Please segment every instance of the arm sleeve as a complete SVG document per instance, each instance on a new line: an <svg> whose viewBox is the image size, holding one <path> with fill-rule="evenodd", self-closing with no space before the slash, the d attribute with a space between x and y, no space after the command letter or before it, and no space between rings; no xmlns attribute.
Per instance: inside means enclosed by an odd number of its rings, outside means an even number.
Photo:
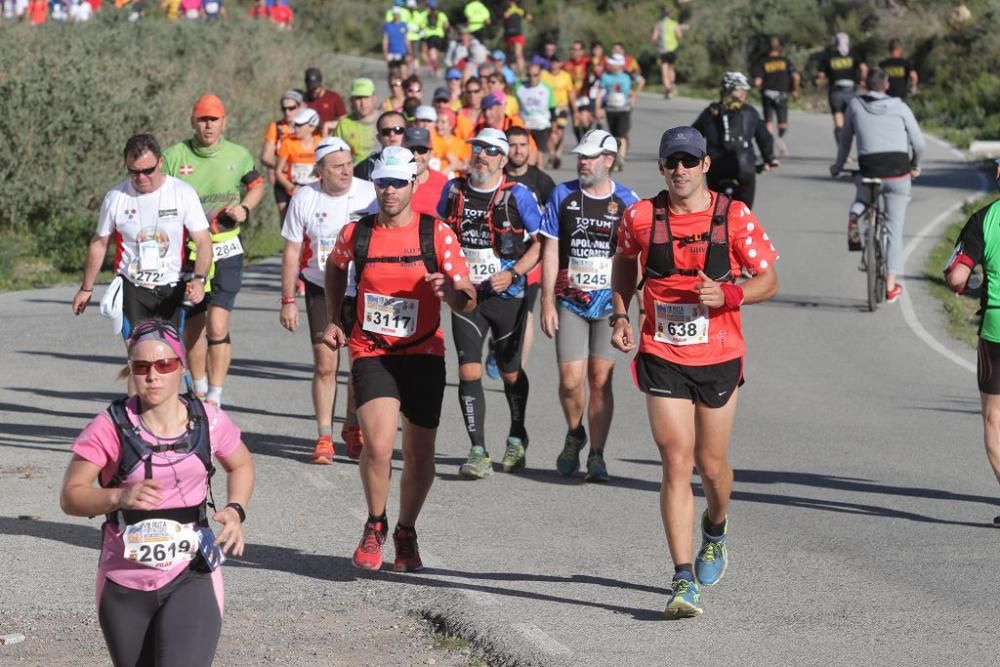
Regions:
<svg viewBox="0 0 1000 667"><path fill-rule="evenodd" d="M925 140L921 130L909 106L903 106L903 118L908 138L913 151L911 162L912 166L919 166L921 162L926 146Z"/></svg>
<svg viewBox="0 0 1000 667"><path fill-rule="evenodd" d="M982 263L985 247L985 239L983 225L986 215L991 207L987 206L971 216L961 231L957 239L954 251L945 268L946 273L957 263L965 264L971 268L978 264Z"/></svg>
<svg viewBox="0 0 1000 667"><path fill-rule="evenodd" d="M734 201L730 207L728 220L731 252L735 255L741 267L745 269L752 275L756 275L771 268L779 256L769 237L755 216L747 206L741 202Z"/></svg>
<svg viewBox="0 0 1000 667"><path fill-rule="evenodd" d="M349 223L343 228L338 236L334 249L333 256L335 265L340 269L346 271L348 267L353 259L353 235L355 227L355 223Z"/></svg>
<svg viewBox="0 0 1000 667"><path fill-rule="evenodd" d="M512 195L517 204L523 227L528 234L533 235L538 233L541 221L541 213L539 205L533 194L527 187L519 183L513 187Z"/></svg>
<svg viewBox="0 0 1000 667"><path fill-rule="evenodd" d="M440 270L454 283L469 275L469 271L464 254L453 231L445 223L441 222L437 225L435 237L435 246Z"/></svg>
<svg viewBox="0 0 1000 667"><path fill-rule="evenodd" d="M751 107L746 107L751 111L752 121L755 126L755 141L761 153L762 158L765 163L770 163L775 159L774 150L774 142L773 137L766 127L755 108Z"/></svg>

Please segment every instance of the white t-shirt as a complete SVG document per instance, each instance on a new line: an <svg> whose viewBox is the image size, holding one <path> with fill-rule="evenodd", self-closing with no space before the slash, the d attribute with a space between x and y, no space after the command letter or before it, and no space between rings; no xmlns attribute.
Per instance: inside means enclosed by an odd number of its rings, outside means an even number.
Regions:
<svg viewBox="0 0 1000 667"><path fill-rule="evenodd" d="M109 190L103 201L96 230L99 236L115 235L117 246L115 272L137 285L150 287L178 282L185 254L184 231L196 232L208 229L208 223L196 191L189 184L167 175L164 184L156 191L146 194L137 194L129 178Z"/></svg>
<svg viewBox="0 0 1000 667"><path fill-rule="evenodd" d="M308 184L297 189L288 207L281 235L287 240L303 244L300 262L300 267L303 277L311 283L323 287L324 282L326 259L331 253L342 228L350 222L355 221L366 215L378 212L378 204L373 183L354 177L350 190L345 196L333 197L322 192L321 183ZM352 295L354 291L354 268L349 266L347 295Z"/></svg>

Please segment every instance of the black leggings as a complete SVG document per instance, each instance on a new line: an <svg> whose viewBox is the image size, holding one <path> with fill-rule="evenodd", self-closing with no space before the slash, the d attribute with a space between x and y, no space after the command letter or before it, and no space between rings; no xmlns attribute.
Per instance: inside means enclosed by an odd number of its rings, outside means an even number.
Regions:
<svg viewBox="0 0 1000 667"><path fill-rule="evenodd" d="M109 580L105 581L98 607L99 620L114 667L203 667L212 665L222 626L219 604L214 591L211 574L195 572L188 569L164 587L153 591L143 591L127 588Z"/></svg>

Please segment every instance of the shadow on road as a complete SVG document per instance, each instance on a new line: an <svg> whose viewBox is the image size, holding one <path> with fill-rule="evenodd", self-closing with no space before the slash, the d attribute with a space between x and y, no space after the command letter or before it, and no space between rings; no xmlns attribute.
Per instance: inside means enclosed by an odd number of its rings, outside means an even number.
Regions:
<svg viewBox="0 0 1000 667"><path fill-rule="evenodd" d="M819 297L815 296L787 294L781 293L768 301L757 305L758 307L771 308L789 308L789 307L832 312L852 311L863 312L868 312L867 302L863 300L840 297Z"/></svg>

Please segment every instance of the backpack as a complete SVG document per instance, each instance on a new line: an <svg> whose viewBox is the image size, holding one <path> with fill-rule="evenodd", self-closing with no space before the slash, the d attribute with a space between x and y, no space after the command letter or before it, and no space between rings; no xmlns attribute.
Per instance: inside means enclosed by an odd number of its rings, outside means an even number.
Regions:
<svg viewBox="0 0 1000 667"><path fill-rule="evenodd" d="M509 206L517 181L510 181L505 178L495 192L487 208L485 217L490 229L493 249L499 258L507 260L517 260L523 255L527 247L524 238L524 228L519 224L514 224L509 213ZM461 225L465 202L465 179L459 178L452 182L448 192L448 223L460 240L461 238ZM494 212L501 209L505 212L500 226L494 225Z"/></svg>
<svg viewBox="0 0 1000 667"><path fill-rule="evenodd" d="M139 465L144 465L144 479L152 479L152 454L170 451L189 451L199 459L205 467L209 484L209 491L205 500L193 507L158 510L117 510L106 515L106 520L122 527L152 518L170 519L182 523L195 523L207 527L206 505L214 505L210 483L215 470L212 460L211 442L207 416L202 401L190 396L182 396L181 400L186 404L188 412L188 426L185 436L182 440L160 445L150 444L140 436L140 426L132 424L125 407L128 397L118 399L109 405L108 411L118 435L121 451L117 470L109 481L100 485L104 488L115 488L120 486ZM180 448L181 444L187 444L187 449Z"/></svg>
<svg viewBox="0 0 1000 667"><path fill-rule="evenodd" d="M669 223L669 203L667 190L663 190L652 199L653 211L653 222L650 233L650 239L644 273L638 289L642 288L647 279L660 279L675 275L696 276L697 270L676 268L673 252L673 240ZM717 282L733 282L736 278L732 275L729 254L728 227L728 216L731 199L720 192L717 196L709 231L697 236L684 237L678 241L683 245L705 241L709 243L706 255L704 273Z"/></svg>
<svg viewBox="0 0 1000 667"><path fill-rule="evenodd" d="M355 283L360 289L362 274L367 263L411 263L417 256L412 255L369 258L368 254L377 215L370 214L361 218L356 222L352 240ZM434 241L435 226L438 222L432 215L421 214L419 220L419 236L420 256L428 273L437 273L439 269ZM433 336L438 329L439 323L425 333L413 339L389 345L381 338L363 328L359 329L372 343L375 347L386 350L401 350L419 345ZM341 319L345 333L349 337L357 321L357 297L344 297L341 312Z"/></svg>
<svg viewBox="0 0 1000 667"><path fill-rule="evenodd" d="M719 104L715 104L712 109L716 120L720 141L720 145L728 154L739 155L745 153L751 146L751 134L746 126L746 117L741 107L735 108L726 108Z"/></svg>

